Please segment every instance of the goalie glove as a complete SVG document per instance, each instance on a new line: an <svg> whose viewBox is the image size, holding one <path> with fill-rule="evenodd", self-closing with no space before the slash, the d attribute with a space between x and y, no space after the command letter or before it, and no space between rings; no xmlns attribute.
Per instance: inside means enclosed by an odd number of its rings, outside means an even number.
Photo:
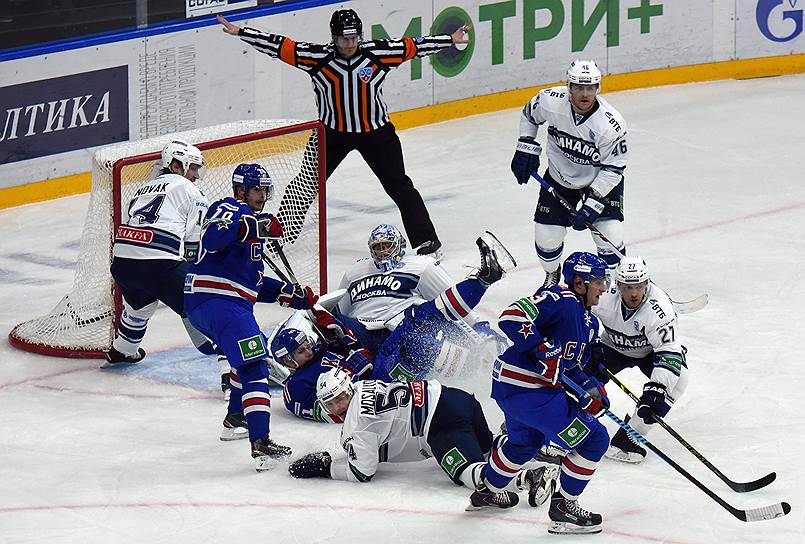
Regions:
<svg viewBox="0 0 805 544"><path fill-rule="evenodd" d="M574 215L572 222L572 227L574 230L581 231L585 229L587 224L591 224L595 222L603 211L605 207L604 204L592 196L588 196L584 201L584 206Z"/></svg>
<svg viewBox="0 0 805 544"><path fill-rule="evenodd" d="M319 298L309 286L294 286L293 284L285 282L281 288L277 299L278 303L284 307L289 307L295 309L307 309L312 308Z"/></svg>
<svg viewBox="0 0 805 544"><path fill-rule="evenodd" d="M319 477L330 478L330 466L332 463L332 458L327 451L308 453L290 464L288 469L291 476L295 478L310 478Z"/></svg>
<svg viewBox="0 0 805 544"><path fill-rule="evenodd" d="M239 230L238 232L240 241L244 242L257 239L270 240L280 239L283 234L283 229L281 223L273 214L264 213L260 213L255 215L245 215L241 216Z"/></svg>
<svg viewBox="0 0 805 544"><path fill-rule="evenodd" d="M519 138L514 156L511 162L511 169L519 184L525 184L529 181L531 174L537 170L540 164L539 156L541 153L541 146L535 142L534 138L525 136Z"/></svg>
<svg viewBox="0 0 805 544"><path fill-rule="evenodd" d="M644 389L639 401L637 409L637 415L648 424L653 424L657 421L652 417L656 414L662 417L669 411L670 407L666 401L666 397L667 391L666 386L660 383L650 381L644 385Z"/></svg>

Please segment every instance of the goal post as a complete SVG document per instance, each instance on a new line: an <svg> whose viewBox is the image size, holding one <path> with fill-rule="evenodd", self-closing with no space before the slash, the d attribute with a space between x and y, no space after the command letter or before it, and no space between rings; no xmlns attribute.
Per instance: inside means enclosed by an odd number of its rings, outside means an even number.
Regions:
<svg viewBox="0 0 805 544"><path fill-rule="evenodd" d="M275 188L274 199L266 204L265 210L278 216L284 227L283 248L299 282L321 293L327 290L324 128L320 121L268 120L251 120L230 123L115 145L97 150L93 157L92 187L76 265L73 287L48 314L19 324L9 332L9 342L17 348L45 355L80 358L101 358L111 346L122 307L120 294L111 276L110 269L115 230L126 220L128 205L137 189L160 172L162 147L175 138L187 141L202 150L205 162L201 177L196 183L211 203L232 193L231 174L239 163L258 163L269 172Z"/></svg>

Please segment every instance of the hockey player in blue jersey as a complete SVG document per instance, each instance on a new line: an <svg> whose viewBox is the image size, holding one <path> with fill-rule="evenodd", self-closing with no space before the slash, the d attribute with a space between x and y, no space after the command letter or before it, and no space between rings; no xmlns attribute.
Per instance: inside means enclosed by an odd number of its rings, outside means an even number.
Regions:
<svg viewBox="0 0 805 544"><path fill-rule="evenodd" d="M300 309L311 308L318 298L309 287L295 289L293 285L264 276L263 252L266 241L282 238L282 226L274 215L261 213L265 203L273 194L273 185L267 171L259 164L239 164L234 171L232 179L234 195L211 204L203 225L198 260L190 269L185 282L185 309L192 324L216 343L226 356L232 368L229 413L224 423L225 427L235 425L231 420L246 420L257 471L269 469L268 458L290 455L290 447L278 444L269 438L270 408L266 343L253 314L254 302L278 302L284 306Z"/></svg>
<svg viewBox="0 0 805 544"><path fill-rule="evenodd" d="M460 329L456 325L476 307L489 286L502 278L507 271L498 260L504 261L509 268L516 266L510 254L493 235L487 234L475 240L481 255L480 267L477 273L447 289L434 299L418 306L409 306L405 311L405 317L379 348L374 363L374 379L386 381L408 381L421 380L442 360L451 340L458 342L467 341Z"/></svg>
<svg viewBox="0 0 805 544"><path fill-rule="evenodd" d="M271 352L276 361L289 369L290 375L283 385L285 406L297 417L332 423L342 423L337 415L333 415L324 410L316 397L316 385L318 377L332 368L339 367L346 369L355 381L371 378L373 368L371 354L360 346L350 331L327 311L317 307L312 310L318 330L327 330L326 336L335 336L331 341L314 342L304 331L289 326L277 332L271 343Z"/></svg>
<svg viewBox="0 0 805 544"><path fill-rule="evenodd" d="M562 461L558 488L550 496L550 534L601 532L602 516L582 509L577 502L609 445L607 430L597 419L609 405L605 390L597 380L588 376L582 369L589 356L588 346L597 338L599 323L590 311L607 287L606 262L592 253L575 252L563 263L562 271L566 284L540 288L534 295L517 300L502 313L498 325L514 344L496 359L493 370L492 395L504 413L508 435L497 444L483 470L482 482L471 496L468 510L489 507L507 508L516 503L504 490L522 465L535 457L541 447L552 441L570 452ZM579 399L561 387L563 374L588 391L589 396Z"/></svg>

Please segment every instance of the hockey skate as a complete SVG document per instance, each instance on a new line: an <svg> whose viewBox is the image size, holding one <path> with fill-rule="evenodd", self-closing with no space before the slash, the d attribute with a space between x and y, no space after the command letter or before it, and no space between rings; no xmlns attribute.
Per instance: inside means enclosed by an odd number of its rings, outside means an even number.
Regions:
<svg viewBox="0 0 805 544"><path fill-rule="evenodd" d="M437 241L428 241L424 243L417 247L417 255L425 255L429 256L434 259L437 264L440 263L443 257L442 245L440 241L436 240Z"/></svg>
<svg viewBox="0 0 805 544"><path fill-rule="evenodd" d="M230 398L231 392L231 386L230 375L227 371L227 373L221 375L221 388L223 395L224 402L228 402Z"/></svg>
<svg viewBox="0 0 805 544"><path fill-rule="evenodd" d="M133 355L126 355L112 347L106 354L106 361L99 367L103 369L123 367L138 363L146 356L146 351L139 347L137 353Z"/></svg>
<svg viewBox="0 0 805 544"><path fill-rule="evenodd" d="M543 287L547 287L558 284L560 280L560 268L558 268L551 272L546 272L545 281L544 279Z"/></svg>
<svg viewBox="0 0 805 544"><path fill-rule="evenodd" d="M480 252L481 261L477 273L473 276L486 286L490 285L505 277L506 273L516 267L516 262L510 253L497 238L490 231L486 231L483 235L476 240L476 244Z"/></svg>
<svg viewBox="0 0 805 544"><path fill-rule="evenodd" d="M470 497L470 504L466 507L465 511L474 511L489 508L499 508L504 509L513 507L519 503L519 497L515 492L503 491L498 493L491 490L481 481Z"/></svg>
<svg viewBox="0 0 805 544"><path fill-rule="evenodd" d="M528 502L531 507L537 507L546 502L552 495L558 486L559 470L559 466L543 466L536 469L530 469L522 471L518 474L517 485L518 489L528 490Z"/></svg>
<svg viewBox="0 0 805 544"><path fill-rule="evenodd" d="M642 462L646 456L646 450L642 447L631 440L626 432L623 428L619 429L611 440L610 446L605 454L607 458L622 462L636 464ZM628 418L625 420L628 422Z"/></svg>
<svg viewBox="0 0 805 544"><path fill-rule="evenodd" d="M551 502L549 512L549 517L551 524L548 529L549 534L591 534L600 533L602 529L602 516L596 513L592 513L580 507L577 500L566 499L559 491L555 491L551 496Z"/></svg>
<svg viewBox="0 0 805 544"><path fill-rule="evenodd" d="M269 438L265 437L252 442L252 456L255 462L255 469L259 472L270 470L274 464L272 461L280 458L289 456L293 453L290 447L278 444Z"/></svg>
<svg viewBox="0 0 805 544"><path fill-rule="evenodd" d="M223 422L223 429L220 436L220 441L231 441L243 439L248 437L248 424L244 414L242 413L228 413Z"/></svg>

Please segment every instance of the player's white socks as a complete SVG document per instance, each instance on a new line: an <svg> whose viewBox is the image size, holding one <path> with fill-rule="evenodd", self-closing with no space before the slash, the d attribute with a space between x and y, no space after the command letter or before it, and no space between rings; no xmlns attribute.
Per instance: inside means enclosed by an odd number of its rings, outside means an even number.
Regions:
<svg viewBox="0 0 805 544"><path fill-rule="evenodd" d="M146 331L148 322L155 312L158 306L158 300L138 310L133 309L124 299L123 304L123 310L117 336L113 342L113 348L123 354L130 356L137 354L141 342Z"/></svg>

